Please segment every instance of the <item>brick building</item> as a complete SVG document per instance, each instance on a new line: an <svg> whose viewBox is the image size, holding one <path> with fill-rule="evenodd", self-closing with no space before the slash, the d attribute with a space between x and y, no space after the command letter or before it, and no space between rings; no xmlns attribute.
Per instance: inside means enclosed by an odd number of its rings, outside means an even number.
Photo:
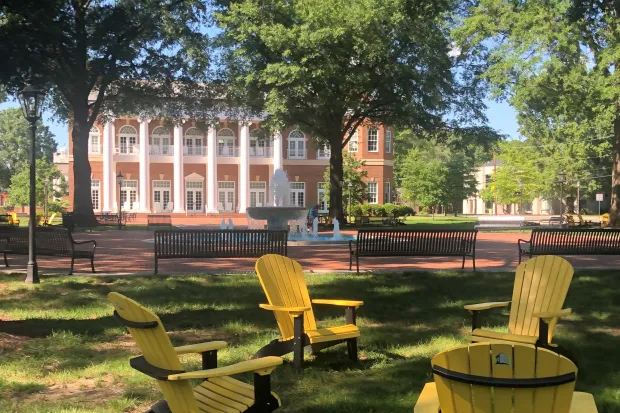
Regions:
<svg viewBox="0 0 620 413"><path fill-rule="evenodd" d="M329 148L316 148L303 130L288 128L273 135L271 139L257 139L260 120L243 123L233 120L222 120L215 126L203 132L192 119L173 127L166 126L163 121L123 117L104 125L96 125L91 129L89 143L89 156L92 172L92 199L95 211L116 211L119 192L115 177L119 171L124 175L124 183L120 190L120 200L124 211L149 212L170 212L176 214L191 214L244 213L246 207L270 204L270 180L275 169L284 168L291 182L291 204L307 207L318 203L322 211L327 211L327 206L322 200L323 175L329 163ZM384 203L393 199L393 171L392 160L393 130L387 126L361 126L345 150L366 162L369 203ZM73 156L71 139L69 139L69 193L73 194Z"/></svg>

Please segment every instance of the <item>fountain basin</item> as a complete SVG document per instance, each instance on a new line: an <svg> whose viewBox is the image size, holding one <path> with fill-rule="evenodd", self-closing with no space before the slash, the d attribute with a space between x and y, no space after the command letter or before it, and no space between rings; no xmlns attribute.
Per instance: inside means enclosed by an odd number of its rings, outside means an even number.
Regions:
<svg viewBox="0 0 620 413"><path fill-rule="evenodd" d="M246 210L247 215L251 218L257 220L263 220L267 221L267 229L284 230L288 230L288 222L292 220L298 220L306 217L307 213L307 208L301 207L277 207L248 207Z"/></svg>

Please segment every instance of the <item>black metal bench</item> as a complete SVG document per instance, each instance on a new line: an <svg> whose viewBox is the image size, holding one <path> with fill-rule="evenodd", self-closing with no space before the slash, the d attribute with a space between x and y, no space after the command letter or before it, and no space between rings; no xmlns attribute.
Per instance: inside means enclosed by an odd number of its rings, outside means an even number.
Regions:
<svg viewBox="0 0 620 413"><path fill-rule="evenodd" d="M66 228L50 227L36 227L36 254L42 256L47 256L66 257L71 258L71 264L69 275L73 274L74 264L75 258L83 258L90 259L91 263L92 272L95 273L94 260L96 245L95 240L83 241L75 241L70 233ZM20 255L28 255L29 243L28 228L2 228L0 231L0 252L2 252L4 257L5 266L8 267L7 255L13 254ZM75 249L76 245L90 244L94 245L91 250Z"/></svg>
<svg viewBox="0 0 620 413"><path fill-rule="evenodd" d="M350 265L349 270L351 270L354 256L356 260L357 273L359 273L359 257L413 256L461 256L463 260L462 268L464 268L466 256L472 257L473 267L475 271L475 244L478 230L427 230L393 229L380 230L372 229L359 229L357 235L357 241L350 241Z"/></svg>
<svg viewBox="0 0 620 413"><path fill-rule="evenodd" d="M147 217L147 229L150 229L152 227L165 227L172 228L172 222L171 215L167 214L148 214Z"/></svg>
<svg viewBox="0 0 620 413"><path fill-rule="evenodd" d="M212 230L157 230L154 234L154 273L158 274L158 259L195 258L258 258L266 254L274 254L287 255L288 232L284 230L227 230L216 229Z"/></svg>
<svg viewBox="0 0 620 413"><path fill-rule="evenodd" d="M520 264L523 256L531 257L535 255L620 255L620 229L571 228L540 228L532 230L531 239L529 240L518 239L519 259Z"/></svg>

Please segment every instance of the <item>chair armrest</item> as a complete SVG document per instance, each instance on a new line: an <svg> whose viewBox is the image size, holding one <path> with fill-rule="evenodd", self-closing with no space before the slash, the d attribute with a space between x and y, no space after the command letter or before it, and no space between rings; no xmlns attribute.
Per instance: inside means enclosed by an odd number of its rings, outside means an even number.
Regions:
<svg viewBox="0 0 620 413"><path fill-rule="evenodd" d="M322 299L313 299L311 303L315 304L330 305L334 306L345 307L353 307L358 308L364 304L364 301L346 300L342 300Z"/></svg>
<svg viewBox="0 0 620 413"><path fill-rule="evenodd" d="M506 307L510 305L511 301L507 301L503 302L492 302L476 304L469 305L465 305L464 308L465 309L469 311L479 311L486 310L494 308Z"/></svg>
<svg viewBox="0 0 620 413"><path fill-rule="evenodd" d="M414 413L439 413L439 400L435 382L426 383L414 407Z"/></svg>
<svg viewBox="0 0 620 413"><path fill-rule="evenodd" d="M299 314L310 311L312 307L288 307L266 304L259 304L259 307L263 309L271 311L275 311L288 312L292 314Z"/></svg>
<svg viewBox="0 0 620 413"><path fill-rule="evenodd" d="M190 354L201 353L210 351L219 350L227 348L228 344L223 341L213 341L211 342L199 343L195 344L182 346L174 347L175 352L180 355L185 354Z"/></svg>
<svg viewBox="0 0 620 413"><path fill-rule="evenodd" d="M282 358L273 356L270 356L252 360L244 361L228 366L204 370L169 375L168 380L174 381L178 380L201 379L205 379L217 377L228 376L248 372L254 372L263 376L271 373L277 366L282 364L283 362Z"/></svg>
<svg viewBox="0 0 620 413"><path fill-rule="evenodd" d="M569 315L573 312L571 308L566 308L568 309L563 309L559 311L535 313L531 316L545 320L562 317L565 316Z"/></svg>

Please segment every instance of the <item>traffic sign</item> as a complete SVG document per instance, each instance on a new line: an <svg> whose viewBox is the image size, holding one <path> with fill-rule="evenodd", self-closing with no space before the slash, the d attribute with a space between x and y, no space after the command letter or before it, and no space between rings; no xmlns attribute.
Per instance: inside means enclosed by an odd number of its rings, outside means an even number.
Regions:
<svg viewBox="0 0 620 413"><path fill-rule="evenodd" d="M604 201L604 193L597 193L596 196L596 200L597 202L601 202Z"/></svg>

